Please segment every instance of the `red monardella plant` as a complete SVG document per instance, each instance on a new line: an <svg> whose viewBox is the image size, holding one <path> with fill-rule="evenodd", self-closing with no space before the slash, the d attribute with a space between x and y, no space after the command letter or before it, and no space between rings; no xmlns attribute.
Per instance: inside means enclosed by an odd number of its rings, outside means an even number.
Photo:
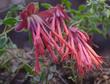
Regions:
<svg viewBox="0 0 110 84"><path fill-rule="evenodd" d="M96 65L97 68L101 67L101 65L103 62L102 58L96 54L94 50L89 46L88 41L90 40L88 34L84 32L82 32L76 28L74 27L73 27L70 29L68 29L68 27L65 22L66 20L69 21L70 21L68 14L65 12L63 7L59 5L55 7L51 8L50 9L39 13L34 4L32 3L31 2L20 14L20 20L21 20L18 25L17 23L16 30L19 31L24 28L29 30L32 32L32 36L33 42L35 49L36 63L35 68L36 72L39 72L40 70L39 57L40 55L44 56L45 54L45 49L47 49L52 57L52 58L55 63L58 62L58 56L56 56L59 54L61 56L61 60L63 61L70 57L69 56L73 57L76 61L78 69L81 75L82 74L86 71L92 70ZM57 49L58 53L57 55L56 52L55 52Z"/></svg>

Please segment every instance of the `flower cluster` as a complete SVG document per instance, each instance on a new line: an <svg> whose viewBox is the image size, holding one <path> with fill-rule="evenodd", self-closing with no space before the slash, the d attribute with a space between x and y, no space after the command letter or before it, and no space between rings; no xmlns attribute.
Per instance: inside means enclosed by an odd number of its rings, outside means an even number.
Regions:
<svg viewBox="0 0 110 84"><path fill-rule="evenodd" d="M58 61L58 56L60 56L62 62L63 61L70 59L68 58L72 58L76 61L78 72L79 70L80 74L85 74L83 73L89 71L95 68L101 68L101 64L103 63L103 60L101 56L97 55L93 49L91 47L88 42L90 39L88 35L84 32L79 30L78 28L74 27L69 28L67 24L70 20L70 18L62 6L58 5L45 11L38 12L38 11L34 4L32 3L30 3L20 14L20 20L21 20L16 26L16 31L19 31L25 28L26 29L30 30L32 34L33 44L35 48L36 63L35 68L36 72L39 73L40 71L39 57L41 56L45 56L45 49L47 49L51 56L51 57L56 64ZM55 52L57 51L58 53Z"/></svg>

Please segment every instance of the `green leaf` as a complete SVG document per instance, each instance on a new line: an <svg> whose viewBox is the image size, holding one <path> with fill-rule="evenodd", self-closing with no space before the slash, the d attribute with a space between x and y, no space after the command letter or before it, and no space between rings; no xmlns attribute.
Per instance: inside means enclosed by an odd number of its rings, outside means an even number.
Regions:
<svg viewBox="0 0 110 84"><path fill-rule="evenodd" d="M51 4L47 3L41 3L41 6L47 9L51 8L53 6Z"/></svg>
<svg viewBox="0 0 110 84"><path fill-rule="evenodd" d="M98 0L102 3L103 3L107 0Z"/></svg>
<svg viewBox="0 0 110 84"><path fill-rule="evenodd" d="M43 70L40 76L40 81L44 81L46 78L46 74L44 70Z"/></svg>
<svg viewBox="0 0 110 84"><path fill-rule="evenodd" d="M18 4L16 8L15 11L24 9L24 6L20 4L19 5Z"/></svg>
<svg viewBox="0 0 110 84"><path fill-rule="evenodd" d="M66 4L67 8L71 8L72 5L71 2L67 1Z"/></svg>
<svg viewBox="0 0 110 84"><path fill-rule="evenodd" d="M28 64L24 64L23 68L27 71L26 72L30 73L28 74L33 74L33 70L31 66Z"/></svg>
<svg viewBox="0 0 110 84"><path fill-rule="evenodd" d="M69 12L75 15L76 13L77 15L77 10L71 9L70 8Z"/></svg>
<svg viewBox="0 0 110 84"><path fill-rule="evenodd" d="M66 0L62 0L62 2L68 9L72 9L71 8L72 5L70 1Z"/></svg>
<svg viewBox="0 0 110 84"><path fill-rule="evenodd" d="M106 13L107 18L109 18L110 16L110 10L108 8L105 13Z"/></svg>
<svg viewBox="0 0 110 84"><path fill-rule="evenodd" d="M92 28L91 27L90 32L102 34L101 30L100 30L97 28Z"/></svg>
<svg viewBox="0 0 110 84"><path fill-rule="evenodd" d="M80 11L84 11L86 8L86 6L84 5L80 5L78 9Z"/></svg>
<svg viewBox="0 0 110 84"><path fill-rule="evenodd" d="M0 37L0 49L2 49L6 44L8 40L5 36L1 36L3 37Z"/></svg>
<svg viewBox="0 0 110 84"><path fill-rule="evenodd" d="M3 48L1 49L0 50L0 57L5 51L5 49Z"/></svg>
<svg viewBox="0 0 110 84"><path fill-rule="evenodd" d="M14 26L16 24L17 20L16 19L12 17L7 17L9 18L5 18L3 21L3 25L4 24L8 26Z"/></svg>

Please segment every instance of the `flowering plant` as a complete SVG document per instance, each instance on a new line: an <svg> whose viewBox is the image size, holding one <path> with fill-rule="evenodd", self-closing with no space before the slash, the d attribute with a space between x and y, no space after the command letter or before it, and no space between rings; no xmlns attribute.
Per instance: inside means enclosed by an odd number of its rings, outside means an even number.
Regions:
<svg viewBox="0 0 110 84"><path fill-rule="evenodd" d="M67 22L68 23L71 22L71 18L67 13L65 9L60 5L58 5L47 10L39 12L34 3L30 3L20 14L20 20L21 20L16 26L16 31L19 31L25 28L32 32L32 36L33 44L35 48L35 53L36 59L35 70L38 74L40 72L40 68L39 59L40 56L45 56L45 50L47 49L50 54L51 58L52 58L53 62L58 63L60 60L58 59L60 58L62 62L70 59L74 59L76 62L77 70L79 71L80 75L84 75L84 72L87 72L96 68L101 69L101 65L103 62L103 61L102 57L97 54L96 53L89 44L90 39L88 34L85 32L80 30L75 26L68 26ZM59 53L56 53L57 52Z"/></svg>

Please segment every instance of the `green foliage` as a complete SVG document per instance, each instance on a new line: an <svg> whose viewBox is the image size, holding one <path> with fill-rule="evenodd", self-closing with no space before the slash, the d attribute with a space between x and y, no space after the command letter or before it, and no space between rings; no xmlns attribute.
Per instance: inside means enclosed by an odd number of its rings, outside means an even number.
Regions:
<svg viewBox="0 0 110 84"><path fill-rule="evenodd" d="M40 81L43 83L43 82L46 78L46 74L44 69L41 73L40 77Z"/></svg>
<svg viewBox="0 0 110 84"><path fill-rule="evenodd" d="M72 4L71 3L69 0L61 0L62 4L68 9L71 9Z"/></svg>
<svg viewBox="0 0 110 84"><path fill-rule="evenodd" d="M35 74L34 73L33 69L32 68L29 64L24 64L23 68L24 68L26 72L27 72L31 75Z"/></svg>
<svg viewBox="0 0 110 84"><path fill-rule="evenodd" d="M86 6L84 5L80 5L78 9L80 11L84 11L86 8Z"/></svg>
<svg viewBox="0 0 110 84"><path fill-rule="evenodd" d="M3 21L3 25L4 24L8 26L14 26L17 22L17 20L16 19L12 17L7 17L9 18L5 18Z"/></svg>
<svg viewBox="0 0 110 84"><path fill-rule="evenodd" d="M100 35L106 36L106 35L108 32L110 25L110 7L106 2L106 0L87 0L87 3L84 5L80 5L78 9L79 10L74 10L71 6L71 5L68 6L69 1L67 0L62 0L62 5L63 3L66 9L67 7L67 11L69 12L73 19L72 18L71 25L75 25L79 27L80 29L84 30L90 34L97 33L102 34ZM99 26L101 27L98 27Z"/></svg>
<svg viewBox="0 0 110 84"><path fill-rule="evenodd" d="M1 36L0 39L0 49L4 48L7 42L8 41L6 36L4 35L5 36Z"/></svg>
<svg viewBox="0 0 110 84"><path fill-rule="evenodd" d="M53 6L51 4L47 3L41 3L41 6L47 9L51 8Z"/></svg>

